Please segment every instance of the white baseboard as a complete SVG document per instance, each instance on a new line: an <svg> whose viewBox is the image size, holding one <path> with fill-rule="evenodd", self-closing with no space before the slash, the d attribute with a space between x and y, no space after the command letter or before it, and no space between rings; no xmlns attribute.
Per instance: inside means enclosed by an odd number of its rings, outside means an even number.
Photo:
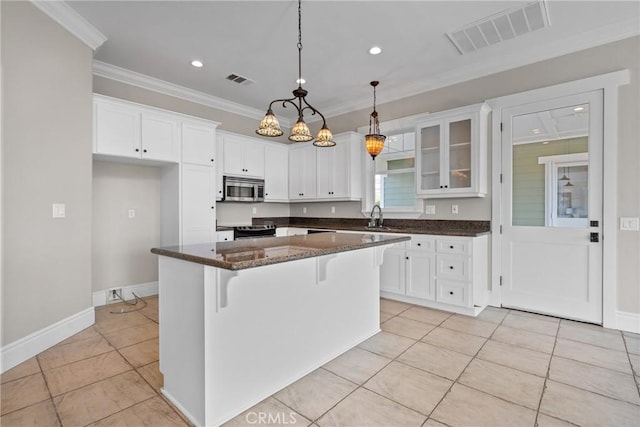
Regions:
<svg viewBox="0 0 640 427"><path fill-rule="evenodd" d="M151 282L134 285L122 286L122 297L126 300L134 299L133 292L139 297L146 297L156 295L158 295L158 283L156 280L155 282ZM106 305L106 290L93 292L92 296L93 306L96 307Z"/></svg>
<svg viewBox="0 0 640 427"><path fill-rule="evenodd" d="M90 307L76 314L55 323L7 345L0 349L0 358L1 362L0 371L3 373L58 343L91 326L95 323L95 314L94 307Z"/></svg>
<svg viewBox="0 0 640 427"><path fill-rule="evenodd" d="M617 329L629 332L636 333L640 333L640 314L620 311L616 310L616 323Z"/></svg>

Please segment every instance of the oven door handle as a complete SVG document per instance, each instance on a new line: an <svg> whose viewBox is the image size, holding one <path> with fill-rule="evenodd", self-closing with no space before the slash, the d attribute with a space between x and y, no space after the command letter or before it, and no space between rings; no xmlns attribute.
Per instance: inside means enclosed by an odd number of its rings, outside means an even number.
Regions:
<svg viewBox="0 0 640 427"><path fill-rule="evenodd" d="M257 202L259 197L259 186L258 184L254 184L253 187L253 198L254 202Z"/></svg>

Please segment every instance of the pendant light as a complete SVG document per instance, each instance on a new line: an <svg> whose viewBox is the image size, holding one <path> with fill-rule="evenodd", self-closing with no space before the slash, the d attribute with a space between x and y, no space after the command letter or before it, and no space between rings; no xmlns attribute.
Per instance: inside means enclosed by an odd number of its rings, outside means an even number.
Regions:
<svg viewBox="0 0 640 427"><path fill-rule="evenodd" d="M378 114L376 110L376 87L380 83L377 81L373 81L369 83L373 88L374 93L373 102L373 111L370 116L369 129L369 133L365 137L365 143L367 151L375 161L375 158L383 149L386 136L380 134Z"/></svg>
<svg viewBox="0 0 640 427"><path fill-rule="evenodd" d="M323 114L312 106L306 100L306 96L308 92L302 88L301 57L302 48L301 25L301 0L298 0L298 41L297 45L298 51L298 87L292 92L295 97L284 99L279 99L275 100L270 103L266 114L260 123L256 133L262 136L271 137L277 137L283 134L278 120L272 110L273 103L282 103L283 109L289 104L295 107L298 113L298 117L296 122L292 129L288 139L293 142L305 142L314 140L307 125L304 120L303 114L304 110L310 110L312 115L318 114L322 118L323 124L313 144L319 147L330 147L337 144L333 141L333 136L326 124L326 120Z"/></svg>

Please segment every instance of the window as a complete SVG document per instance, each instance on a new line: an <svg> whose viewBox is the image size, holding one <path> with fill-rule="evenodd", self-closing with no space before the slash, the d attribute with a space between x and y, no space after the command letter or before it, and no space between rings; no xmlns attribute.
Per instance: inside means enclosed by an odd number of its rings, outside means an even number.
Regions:
<svg viewBox="0 0 640 427"><path fill-rule="evenodd" d="M409 132L388 136L382 153L376 157L375 166L374 201L386 210L407 211L416 211L415 161L415 132Z"/></svg>

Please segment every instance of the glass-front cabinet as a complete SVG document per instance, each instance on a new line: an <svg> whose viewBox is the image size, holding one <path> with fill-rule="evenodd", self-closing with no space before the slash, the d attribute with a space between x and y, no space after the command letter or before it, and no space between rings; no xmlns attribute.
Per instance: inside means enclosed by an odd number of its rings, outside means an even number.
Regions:
<svg viewBox="0 0 640 427"><path fill-rule="evenodd" d="M489 107L485 103L457 109L431 114L428 119L418 123L416 130L417 144L416 160L418 173L416 179L418 197L438 198L457 197L482 197L486 196L487 176L487 132Z"/></svg>

